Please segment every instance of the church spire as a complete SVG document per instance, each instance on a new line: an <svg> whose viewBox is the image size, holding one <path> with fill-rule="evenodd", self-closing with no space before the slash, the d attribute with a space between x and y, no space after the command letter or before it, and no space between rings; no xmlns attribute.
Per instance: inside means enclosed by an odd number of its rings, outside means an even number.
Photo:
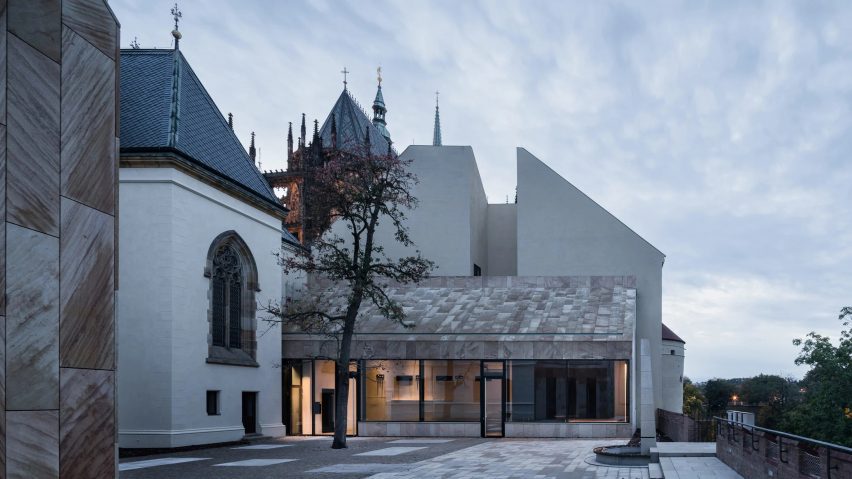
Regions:
<svg viewBox="0 0 852 479"><path fill-rule="evenodd" d="M291 160L293 153L293 139L292 122L289 122L287 140L287 155L288 165Z"/></svg>
<svg viewBox="0 0 852 479"><path fill-rule="evenodd" d="M390 142L390 132L387 130L385 117L387 111L383 97L381 82L382 84L381 67L377 67L377 76L378 86L376 95L372 109L373 109L374 115L372 122L387 141Z"/></svg>
<svg viewBox="0 0 852 479"><path fill-rule="evenodd" d="M255 132L251 132L251 137L249 149L249 155L253 163L257 162L256 161L255 135Z"/></svg>
<svg viewBox="0 0 852 479"><path fill-rule="evenodd" d="M302 119L300 132L299 147L304 147L306 144L306 124L305 122L306 120L304 112L302 115Z"/></svg>
<svg viewBox="0 0 852 479"><path fill-rule="evenodd" d="M336 150L337 146L337 134L336 115L332 114L331 131L331 148Z"/></svg>
<svg viewBox="0 0 852 479"><path fill-rule="evenodd" d="M435 117L434 121L433 142L433 146L442 146L442 140L440 123L439 108L439 101L438 103L439 91L435 91L436 97Z"/></svg>
<svg viewBox="0 0 852 479"><path fill-rule="evenodd" d="M179 50L179 40L183 37L179 30L179 21L182 17L182 13L179 8L176 2L174 6L171 10L171 13L174 19L174 30L171 32L175 40L175 50Z"/></svg>

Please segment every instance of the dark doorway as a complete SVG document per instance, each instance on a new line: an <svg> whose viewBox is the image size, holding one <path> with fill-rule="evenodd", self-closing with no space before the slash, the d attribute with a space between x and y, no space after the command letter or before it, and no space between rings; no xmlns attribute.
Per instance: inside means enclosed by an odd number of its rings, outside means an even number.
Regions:
<svg viewBox="0 0 852 479"><path fill-rule="evenodd" d="M334 433L335 389L322 389L321 396L321 419L322 433Z"/></svg>
<svg viewBox="0 0 852 479"><path fill-rule="evenodd" d="M246 435L251 434L256 434L257 430L256 423L257 425L257 392L242 392L242 420Z"/></svg>

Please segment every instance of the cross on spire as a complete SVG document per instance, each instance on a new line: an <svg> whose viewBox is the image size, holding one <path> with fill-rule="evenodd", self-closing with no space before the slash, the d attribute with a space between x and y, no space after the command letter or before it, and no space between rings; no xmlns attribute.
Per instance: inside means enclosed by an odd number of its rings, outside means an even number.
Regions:
<svg viewBox="0 0 852 479"><path fill-rule="evenodd" d="M377 74L378 86L381 87L382 79L382 75L381 77L382 70L380 65L377 69Z"/></svg>
<svg viewBox="0 0 852 479"><path fill-rule="evenodd" d="M344 86L344 90L348 89L347 88L347 76L349 72L345 66L344 68L341 72L344 76L344 80L343 82Z"/></svg>
<svg viewBox="0 0 852 479"><path fill-rule="evenodd" d="M436 107L438 106L439 102L439 96L440 92L436 90L435 94L436 96Z"/></svg>
<svg viewBox="0 0 852 479"><path fill-rule="evenodd" d="M176 2L174 6L171 10L171 13L174 19L174 29L171 33L175 39L175 48L177 51L179 42L182 36L179 30L179 21L182 17L182 13L179 8Z"/></svg>

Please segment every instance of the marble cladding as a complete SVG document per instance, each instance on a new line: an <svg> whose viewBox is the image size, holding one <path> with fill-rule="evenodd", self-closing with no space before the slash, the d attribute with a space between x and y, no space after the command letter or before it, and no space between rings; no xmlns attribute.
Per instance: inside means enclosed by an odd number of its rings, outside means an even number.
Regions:
<svg viewBox="0 0 852 479"><path fill-rule="evenodd" d="M421 335L467 336L476 335L478 339L490 337L522 341L533 336L543 336L558 340L592 341L597 340L631 340L635 321L636 291L633 277L432 277L417 285L387 285L384 289L387 295L402 306L409 327L386 319L374 305L365 303L359 314L355 333L392 336L402 339ZM312 278L308 291L310 296L329 298L325 308L332 311L345 309L346 285L322 282ZM294 327L289 327L283 333L301 333Z"/></svg>
<svg viewBox="0 0 852 479"><path fill-rule="evenodd" d="M95 369L114 369L114 325L113 262L114 218L109 215L63 197L61 205L62 221L60 241L60 358L61 366Z"/></svg>
<svg viewBox="0 0 852 479"><path fill-rule="evenodd" d="M352 345L353 358L364 359L374 358L383 359L590 359L619 359L630 360L632 345L630 341L553 341L552 338L542 337L535 341L514 341L510 338L503 340L469 340L461 337L449 339L414 337L408 338L386 340L382 339L356 339ZM325 356L333 350L334 344L326 339L306 337L289 336L283 341L283 358L296 359Z"/></svg>
<svg viewBox="0 0 852 479"><path fill-rule="evenodd" d="M7 432L6 443L7 452L6 479L59 478L59 413L55 410L48 411L8 411L6 417Z"/></svg>
<svg viewBox="0 0 852 479"><path fill-rule="evenodd" d="M114 311L117 166L117 72L118 24L104 0L0 0L0 478L85 477L117 477L116 462Z"/></svg>
<svg viewBox="0 0 852 479"><path fill-rule="evenodd" d="M7 223L7 286L6 293L8 305L6 320L6 407L11 410L58 409L59 361L59 242L57 238L12 224Z"/></svg>
<svg viewBox="0 0 852 479"><path fill-rule="evenodd" d="M8 35L7 141L6 174L7 178L6 221L55 236L59 235L59 142L60 124L59 120L60 70L59 65L13 35ZM9 17L12 21L12 5L23 3L19 1L10 3Z"/></svg>
<svg viewBox="0 0 852 479"><path fill-rule="evenodd" d="M114 394L115 388L114 371L63 368L61 371L60 400L60 428L59 432L60 477L115 477L115 459L108 454L92 455L88 451L95 450L105 451L113 448L116 430L114 408L115 401Z"/></svg>
<svg viewBox="0 0 852 479"><path fill-rule="evenodd" d="M61 194L111 215L114 210L115 159L114 155L115 133L114 129L115 73L114 62L69 28L63 28L63 44L61 117L62 121L61 148Z"/></svg>
<svg viewBox="0 0 852 479"><path fill-rule="evenodd" d="M27 43L58 64L60 60L61 14L60 0L8 0L7 6L8 12L8 31ZM14 62L10 60L10 65Z"/></svg>
<svg viewBox="0 0 852 479"><path fill-rule="evenodd" d="M111 60L115 60L118 46L117 38L116 23L106 4L100 1L82 0L62 0L62 22L81 36L89 43L97 48ZM63 67L66 60L67 51L63 47Z"/></svg>

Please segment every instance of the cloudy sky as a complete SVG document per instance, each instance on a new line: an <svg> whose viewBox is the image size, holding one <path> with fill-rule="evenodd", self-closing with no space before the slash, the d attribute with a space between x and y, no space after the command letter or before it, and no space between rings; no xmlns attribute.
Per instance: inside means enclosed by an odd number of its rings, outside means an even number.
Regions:
<svg viewBox="0 0 852 479"><path fill-rule="evenodd" d="M366 108L373 102L377 65L382 67L389 128L399 150L412 143L431 143L435 90L440 90L444 144L473 146L490 202L504 202L515 186L515 146L524 146L665 253L663 318L687 343L686 374L697 380L768 373L802 375L791 340L815 330L837 337L839 308L852 302L852 6L847 2L608 2L310 1L182 1L181 49L223 112L232 112L241 139L256 131L263 169L283 168L287 122L298 122L302 112L322 122L342 89L342 67L350 69L349 88ZM136 38L141 47L171 47L170 1L112 0L111 5L122 23L122 47Z"/></svg>

